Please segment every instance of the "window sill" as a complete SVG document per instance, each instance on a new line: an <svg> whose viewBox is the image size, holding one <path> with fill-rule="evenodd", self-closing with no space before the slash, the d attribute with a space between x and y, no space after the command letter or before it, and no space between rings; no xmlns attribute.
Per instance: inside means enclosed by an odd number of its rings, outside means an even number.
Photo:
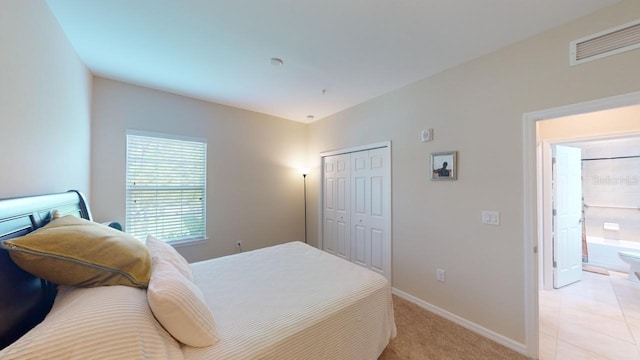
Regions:
<svg viewBox="0 0 640 360"><path fill-rule="evenodd" d="M191 246L195 245L199 245L207 243L209 239L206 237L202 238L192 239L185 240L181 240L168 242L166 242L176 248Z"/></svg>

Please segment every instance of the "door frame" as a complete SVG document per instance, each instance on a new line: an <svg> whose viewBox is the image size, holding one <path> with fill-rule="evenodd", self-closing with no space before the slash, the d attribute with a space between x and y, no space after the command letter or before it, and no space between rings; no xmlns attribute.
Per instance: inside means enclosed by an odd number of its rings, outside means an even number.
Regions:
<svg viewBox="0 0 640 360"><path fill-rule="evenodd" d="M538 193L543 189L538 188L541 170L538 166L537 156L541 151L541 146L537 131L537 121L545 120L629 106L640 105L640 91L631 93L537 111L524 113L522 118L523 130L523 202L524 280L525 320L525 342L527 357L538 358L539 335L538 312L538 247L542 237L542 217L540 213L542 205L539 201Z"/></svg>
<svg viewBox="0 0 640 360"><path fill-rule="evenodd" d="M320 174L318 182L319 189L318 210L318 249L324 249L323 238L323 230L324 226L323 219L324 197L323 176L324 178L324 165L323 158L325 157L350 153L385 148L387 149L389 157L389 165L388 174L389 178L388 185L388 189L390 198L389 211L389 216L387 220L387 224L389 233L389 238L390 246L389 253L390 259L389 278L390 284L392 279L393 255L393 230L392 226L393 210L392 173L392 144L390 140L370 144L346 148L342 148L334 150L326 151L320 153Z"/></svg>

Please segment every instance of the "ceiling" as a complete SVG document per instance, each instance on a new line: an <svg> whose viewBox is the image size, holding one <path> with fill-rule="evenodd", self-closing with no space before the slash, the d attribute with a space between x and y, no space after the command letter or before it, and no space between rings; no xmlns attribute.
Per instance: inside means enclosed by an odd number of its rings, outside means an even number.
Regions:
<svg viewBox="0 0 640 360"><path fill-rule="evenodd" d="M96 75L297 121L308 122L320 119L383 94L620 1L617 0L272 0L45 0L83 62ZM270 58L282 58L283 66L272 66Z"/></svg>

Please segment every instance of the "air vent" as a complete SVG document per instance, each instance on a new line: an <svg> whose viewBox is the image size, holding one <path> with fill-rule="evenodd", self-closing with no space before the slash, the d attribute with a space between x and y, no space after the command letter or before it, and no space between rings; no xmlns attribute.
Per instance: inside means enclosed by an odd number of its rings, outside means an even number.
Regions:
<svg viewBox="0 0 640 360"><path fill-rule="evenodd" d="M640 19L635 21L576 40L570 43L570 64L571 66L598 59L623 52L640 48Z"/></svg>

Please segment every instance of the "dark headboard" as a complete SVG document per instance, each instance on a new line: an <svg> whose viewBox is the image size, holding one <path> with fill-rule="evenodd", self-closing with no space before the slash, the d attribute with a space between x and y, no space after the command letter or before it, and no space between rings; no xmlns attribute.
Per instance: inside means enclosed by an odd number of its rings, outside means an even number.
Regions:
<svg viewBox="0 0 640 360"><path fill-rule="evenodd" d="M25 272L14 264L6 250L0 248L0 349L4 348L42 321L51 308L56 294L56 285ZM70 214L91 220L91 214L83 195L77 191L73 190L63 193L7 199L0 199L0 242L27 234L47 224L51 219L51 212L56 209L62 216Z"/></svg>

